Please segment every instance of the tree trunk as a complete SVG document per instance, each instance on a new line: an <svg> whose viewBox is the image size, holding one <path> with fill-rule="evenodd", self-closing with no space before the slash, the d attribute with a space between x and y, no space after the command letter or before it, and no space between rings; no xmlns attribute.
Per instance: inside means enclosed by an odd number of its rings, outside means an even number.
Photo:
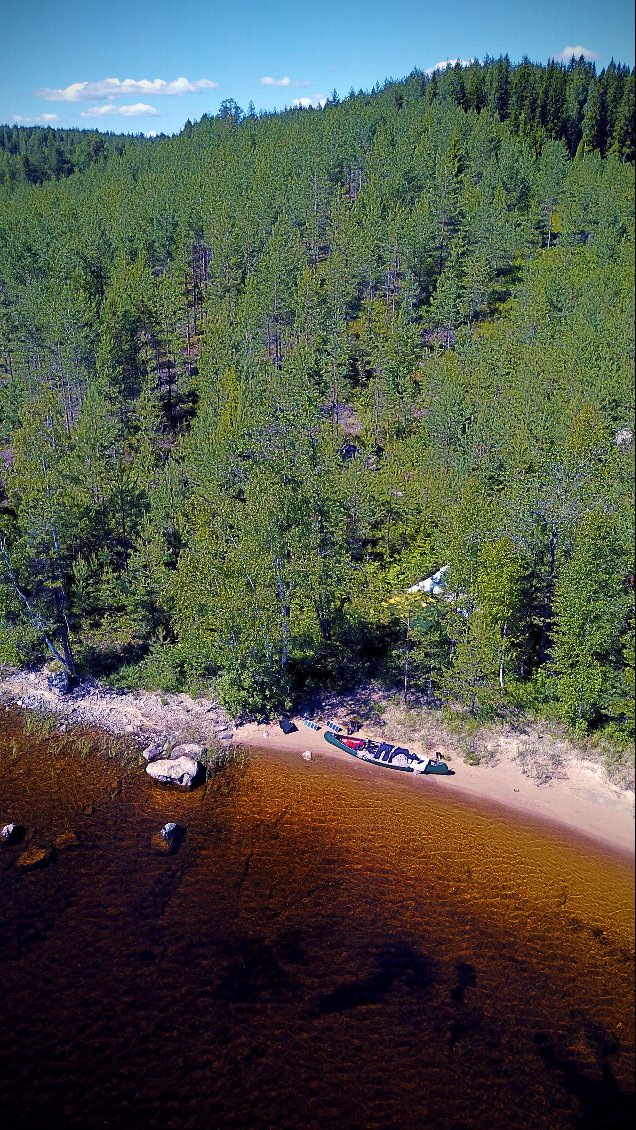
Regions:
<svg viewBox="0 0 636 1130"><path fill-rule="evenodd" d="M406 625L405 652L403 680L403 705L406 706L408 697L409 681L410 653L410 631L411 625L410 608L407 613Z"/></svg>
<svg viewBox="0 0 636 1130"><path fill-rule="evenodd" d="M281 668L285 669L288 659L290 632L290 606L287 602L287 596L285 590L281 573L281 563L280 558L275 558L274 563L276 573L277 589L280 603L281 621L282 640L281 655Z"/></svg>

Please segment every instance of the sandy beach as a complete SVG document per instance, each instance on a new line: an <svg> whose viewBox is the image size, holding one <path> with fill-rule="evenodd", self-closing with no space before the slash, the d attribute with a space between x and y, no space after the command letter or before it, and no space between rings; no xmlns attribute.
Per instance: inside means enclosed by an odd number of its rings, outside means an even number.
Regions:
<svg viewBox="0 0 636 1130"><path fill-rule="evenodd" d="M501 806L528 819L552 823L633 859L635 849L634 792L614 787L598 764L572 758L566 764L562 775L546 784L538 783L527 775L512 753L499 752L496 765L468 765L453 752L440 744L438 748L455 772L454 776L440 777L399 774L416 791L434 790L462 802L486 803ZM334 759L378 782L397 775L388 770L356 760L325 742L323 728L318 733L305 727L301 718L293 718L298 730L287 735L276 725L247 724L237 728L233 740L235 744L265 752L275 750L298 757L310 750L313 759ZM410 741L408 747L418 754L429 756L420 743ZM364 735L382 741L382 735L365 726Z"/></svg>

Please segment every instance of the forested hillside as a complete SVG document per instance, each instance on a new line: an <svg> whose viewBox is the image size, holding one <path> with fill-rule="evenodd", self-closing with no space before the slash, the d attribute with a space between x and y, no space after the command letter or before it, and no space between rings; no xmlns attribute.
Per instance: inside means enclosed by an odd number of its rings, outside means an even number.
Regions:
<svg viewBox="0 0 636 1130"><path fill-rule="evenodd" d="M22 183L40 184L49 179L61 179L77 171L84 171L92 164L102 162L114 154L122 154L128 149L143 143L145 139L128 136L101 133L95 130L57 129L50 127L26 127L1 125L0 130L0 185L9 186Z"/></svg>
<svg viewBox="0 0 636 1130"><path fill-rule="evenodd" d="M211 684L231 713L281 709L307 686L345 687L371 676L433 704L457 704L479 718L523 707L622 738L633 732L633 336L634 250L633 73L613 64L599 77L583 59L564 68L498 60L397 82L313 109L258 116L229 103L173 138L141 140L36 186L14 178L0 193L0 663L23 664L57 652L62 663L127 684L177 689ZM407 589L448 564L444 595L411 594Z"/></svg>

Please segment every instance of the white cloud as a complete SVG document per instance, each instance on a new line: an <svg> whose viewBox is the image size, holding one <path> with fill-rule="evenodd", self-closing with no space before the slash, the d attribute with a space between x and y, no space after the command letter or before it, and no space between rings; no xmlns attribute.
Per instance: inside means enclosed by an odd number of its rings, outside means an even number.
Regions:
<svg viewBox="0 0 636 1130"><path fill-rule="evenodd" d="M429 75L436 71L444 71L448 66L452 67L458 64L462 67L469 67L474 60L469 60L453 58L438 62L424 72Z"/></svg>
<svg viewBox="0 0 636 1130"><path fill-rule="evenodd" d="M324 106L328 100L325 95L315 95L312 97L301 97L294 100L291 104L291 108L316 108Z"/></svg>
<svg viewBox="0 0 636 1130"><path fill-rule="evenodd" d="M113 102L109 102L98 106L92 107L87 110L81 111L80 116L85 117L100 117L110 115L114 115L130 117L145 116L155 116L160 113L156 108L149 104L144 103L124 104L117 104Z"/></svg>
<svg viewBox="0 0 636 1130"><path fill-rule="evenodd" d="M35 116L13 115L13 121L17 124L42 123L50 124L60 120L58 115L53 113L43 113L43 114Z"/></svg>
<svg viewBox="0 0 636 1130"><path fill-rule="evenodd" d="M306 88L311 84L306 80L295 80L286 75L279 79L274 78L270 76L264 76L259 79L261 85L285 88L287 87Z"/></svg>
<svg viewBox="0 0 636 1130"><path fill-rule="evenodd" d="M580 45L574 46L566 46L556 58L566 62L570 61L572 57L578 60L581 56L588 61L593 61L597 60L601 57L598 53L591 50Z"/></svg>
<svg viewBox="0 0 636 1130"><path fill-rule="evenodd" d="M276 79L270 76L264 76L259 79L261 85L280 87L287 87L293 84L290 76L285 76L279 79Z"/></svg>
<svg viewBox="0 0 636 1130"><path fill-rule="evenodd" d="M153 80L144 79L136 80L129 78L122 80L115 78L106 78L97 82L81 82L73 83L64 88L41 88L36 91L36 95L50 101L81 102L108 98L128 97L132 95L159 96L182 96L200 91L218 88L218 83L205 79L191 81L184 77L180 77L170 82L157 78Z"/></svg>

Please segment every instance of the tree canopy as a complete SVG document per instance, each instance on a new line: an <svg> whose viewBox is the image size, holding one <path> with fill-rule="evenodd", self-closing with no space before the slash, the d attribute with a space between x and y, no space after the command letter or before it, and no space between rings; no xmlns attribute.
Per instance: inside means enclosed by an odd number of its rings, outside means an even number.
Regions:
<svg viewBox="0 0 636 1130"><path fill-rule="evenodd" d="M306 686L343 687L372 676L435 704L457 703L477 717L522 707L557 716L570 726L627 735L633 727L633 302L634 280L633 73L613 63L599 75L585 59L545 67L499 59L410 77L312 109L247 116L232 100L176 137L152 139L1 127L0 147L0 663L30 663L52 644L63 663L128 683L176 689L211 684L234 714L282 709ZM407 589L448 564L444 596L410 601Z"/></svg>

